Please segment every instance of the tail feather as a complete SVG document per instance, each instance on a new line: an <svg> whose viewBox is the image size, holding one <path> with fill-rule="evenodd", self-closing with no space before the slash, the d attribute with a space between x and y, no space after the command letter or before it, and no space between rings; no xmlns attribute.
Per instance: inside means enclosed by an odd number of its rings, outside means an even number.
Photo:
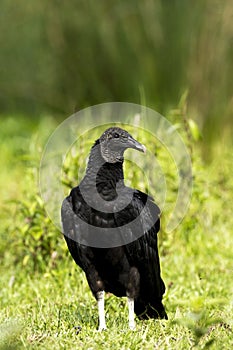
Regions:
<svg viewBox="0 0 233 350"><path fill-rule="evenodd" d="M152 305L153 304L146 303L142 301L135 301L135 312L139 319L147 319L151 318L160 319L168 319L168 317L162 302L157 303Z"/></svg>

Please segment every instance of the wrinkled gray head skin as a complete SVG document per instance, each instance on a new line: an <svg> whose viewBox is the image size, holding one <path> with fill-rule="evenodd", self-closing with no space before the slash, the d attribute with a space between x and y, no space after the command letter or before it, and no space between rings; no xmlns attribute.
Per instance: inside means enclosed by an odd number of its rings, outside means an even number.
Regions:
<svg viewBox="0 0 233 350"><path fill-rule="evenodd" d="M106 162L111 163L122 162L123 160L124 151L129 148L135 149L141 152L146 152L146 147L137 141L126 131L118 127L111 127L104 132L99 139L100 145L101 154L103 158Z"/></svg>

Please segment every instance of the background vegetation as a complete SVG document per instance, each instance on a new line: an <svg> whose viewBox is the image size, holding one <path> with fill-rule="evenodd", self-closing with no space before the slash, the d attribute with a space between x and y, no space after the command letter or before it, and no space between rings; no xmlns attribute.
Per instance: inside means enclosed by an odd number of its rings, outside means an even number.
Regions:
<svg viewBox="0 0 233 350"><path fill-rule="evenodd" d="M1 5L0 43L1 49L0 65L1 69L0 92L0 102L2 110L27 113L34 117L45 111L64 118L85 106L111 101L142 102L142 96L146 96L146 104L163 114L176 106L184 90L189 89L189 107L193 115L205 132L206 143L222 134L223 124L227 125L231 124L232 104L232 77L233 73L232 56L232 43L233 35L232 24L233 8L231 0L217 0L195 1L178 0L171 1L149 0L142 2L138 0L116 1L72 0L68 2L43 0L38 3L21 0L16 7L12 1L2 0Z"/></svg>
<svg viewBox="0 0 233 350"><path fill-rule="evenodd" d="M184 349L195 348L228 349L233 347L232 325L233 293L232 283L233 261L232 230L233 222L230 204L233 196L233 182L231 172L233 153L232 136L232 66L233 7L231 0L181 1L102 1L30 2L22 0L16 4L8 0L1 1L0 41L1 48L0 65L0 104L1 108L0 127L1 155L0 191L1 199L0 210L1 228L0 257L1 301L0 324L0 349L80 349ZM97 321L96 306L82 272L76 267L68 253L60 232L55 228L46 215L38 188L38 170L42 151L47 139L59 122L77 110L90 105L110 101L125 101L145 104L164 114L178 129L190 150L193 168L193 195L188 214L179 227L169 235L164 229L166 217L175 198L177 183L171 159L159 148L156 155L165 172L168 183L167 201L162 220L162 229L159 236L162 272L167 288L164 300L170 320L137 322L137 331L133 334L127 330L127 311L125 300L109 296L107 300L107 323L109 330L101 334L96 331ZM70 157L65 165L63 182L66 190L75 183L76 166L84 162L90 146L90 141L84 142L79 156ZM126 164L125 175L131 185L143 189L137 170ZM153 148L153 144L148 137L143 142ZM77 335L74 326L82 326Z"/></svg>

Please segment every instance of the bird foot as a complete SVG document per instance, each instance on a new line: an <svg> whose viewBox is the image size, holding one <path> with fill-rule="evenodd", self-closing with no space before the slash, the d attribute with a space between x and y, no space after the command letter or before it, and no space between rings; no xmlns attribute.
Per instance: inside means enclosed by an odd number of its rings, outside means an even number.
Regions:
<svg viewBox="0 0 233 350"><path fill-rule="evenodd" d="M107 330L107 329L106 325L102 325L104 326L99 326L98 331L99 332L101 332Z"/></svg>
<svg viewBox="0 0 233 350"><path fill-rule="evenodd" d="M129 325L129 329L133 331L135 331L136 330L135 323L130 323Z"/></svg>

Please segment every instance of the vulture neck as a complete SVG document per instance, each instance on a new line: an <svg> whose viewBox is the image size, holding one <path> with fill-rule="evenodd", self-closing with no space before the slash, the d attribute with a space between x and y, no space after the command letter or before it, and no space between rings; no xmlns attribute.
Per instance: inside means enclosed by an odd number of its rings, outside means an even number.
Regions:
<svg viewBox="0 0 233 350"><path fill-rule="evenodd" d="M99 146L95 144L92 149L90 155L87 167L86 174L83 180L83 185L87 186L91 191L91 188L97 188L98 193L106 200L114 200L117 196L117 189L124 186L123 161L119 161L115 163L109 163L104 160L102 156L100 150Z"/></svg>

